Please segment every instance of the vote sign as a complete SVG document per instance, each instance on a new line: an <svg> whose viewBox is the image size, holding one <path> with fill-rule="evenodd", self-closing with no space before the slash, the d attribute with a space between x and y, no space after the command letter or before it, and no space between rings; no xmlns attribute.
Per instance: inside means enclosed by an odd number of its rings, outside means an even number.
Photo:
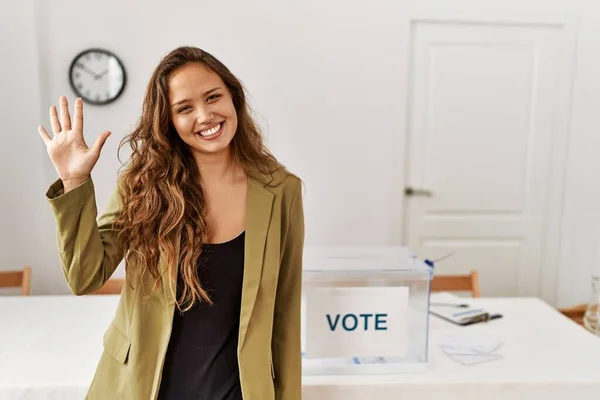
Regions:
<svg viewBox="0 0 600 400"><path fill-rule="evenodd" d="M367 357L377 356L388 357L401 357L405 355L408 341L407 333L408 287L361 287L319 288L307 288L305 292L306 322L306 358Z"/></svg>

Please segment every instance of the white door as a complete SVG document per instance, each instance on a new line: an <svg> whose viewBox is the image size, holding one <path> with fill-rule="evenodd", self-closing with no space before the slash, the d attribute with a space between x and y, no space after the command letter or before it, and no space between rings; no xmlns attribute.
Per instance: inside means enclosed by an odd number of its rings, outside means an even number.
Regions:
<svg viewBox="0 0 600 400"><path fill-rule="evenodd" d="M560 66L562 31L560 26L542 24L478 23L442 21L426 21L413 23L411 42L411 85L407 151L408 169L405 209L405 236L408 246L421 257L433 259L453 252L452 257L436 265L436 274L467 273L474 268L479 271L483 296L539 295L541 291L544 254L549 231L559 216L549 197L561 190L561 175L551 173L562 167L551 164L562 150L557 148L562 130L557 125L557 107L568 106L568 99L561 101L563 71Z"/></svg>

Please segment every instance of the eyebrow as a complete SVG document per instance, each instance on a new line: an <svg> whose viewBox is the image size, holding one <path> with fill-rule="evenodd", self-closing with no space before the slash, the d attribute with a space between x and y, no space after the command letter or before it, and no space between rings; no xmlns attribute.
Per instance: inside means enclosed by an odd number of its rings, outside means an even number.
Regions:
<svg viewBox="0 0 600 400"><path fill-rule="evenodd" d="M203 96L206 96L217 90L221 89L221 87L215 87L203 93ZM172 104L172 107L174 107L183 103L191 101L188 99L182 99L184 100L177 101L177 102Z"/></svg>

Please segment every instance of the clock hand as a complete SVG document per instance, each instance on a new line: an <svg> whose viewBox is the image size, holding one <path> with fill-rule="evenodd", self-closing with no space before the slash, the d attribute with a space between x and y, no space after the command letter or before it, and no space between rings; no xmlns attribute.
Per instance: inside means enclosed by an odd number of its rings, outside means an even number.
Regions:
<svg viewBox="0 0 600 400"><path fill-rule="evenodd" d="M78 64L78 67L83 70L87 73L96 77L97 75L94 71L86 67L86 66L82 64Z"/></svg>
<svg viewBox="0 0 600 400"><path fill-rule="evenodd" d="M107 73L108 73L108 69L104 71L100 74L95 76L95 80L99 80L100 79Z"/></svg>

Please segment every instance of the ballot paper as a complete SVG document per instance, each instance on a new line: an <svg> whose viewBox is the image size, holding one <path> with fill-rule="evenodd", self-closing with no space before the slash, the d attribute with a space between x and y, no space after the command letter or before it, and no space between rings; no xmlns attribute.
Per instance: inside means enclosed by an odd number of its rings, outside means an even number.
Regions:
<svg viewBox="0 0 600 400"><path fill-rule="evenodd" d="M503 359L500 353L504 341L497 337L485 334L479 331L473 332L462 331L449 334L442 338L439 345L443 352L452 359L464 365L470 365Z"/></svg>

